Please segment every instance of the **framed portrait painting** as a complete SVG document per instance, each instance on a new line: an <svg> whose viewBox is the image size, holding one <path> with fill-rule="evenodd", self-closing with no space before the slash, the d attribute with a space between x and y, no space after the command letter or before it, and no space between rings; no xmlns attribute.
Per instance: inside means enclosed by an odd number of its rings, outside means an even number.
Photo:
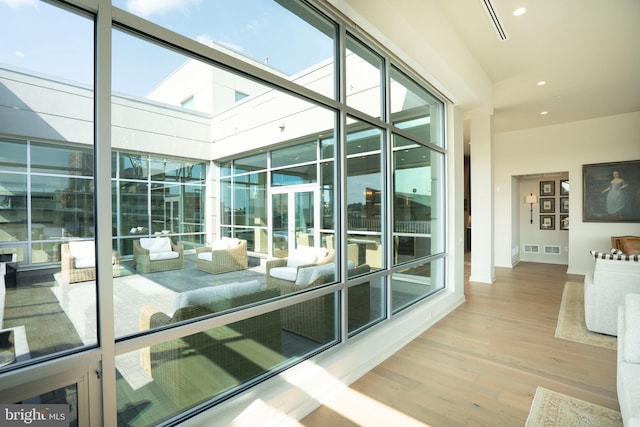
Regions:
<svg viewBox="0 0 640 427"><path fill-rule="evenodd" d="M583 221L588 222L640 222L640 160L583 165Z"/></svg>

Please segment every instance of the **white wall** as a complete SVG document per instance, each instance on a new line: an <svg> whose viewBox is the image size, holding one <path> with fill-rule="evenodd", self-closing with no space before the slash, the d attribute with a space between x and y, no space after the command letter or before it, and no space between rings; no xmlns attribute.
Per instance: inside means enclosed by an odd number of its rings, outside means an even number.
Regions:
<svg viewBox="0 0 640 427"><path fill-rule="evenodd" d="M501 225L495 229L495 266L512 267L512 247L522 244L512 230L512 222L520 220L524 204L519 213L513 209L512 193L511 189L513 176L568 171L571 189L569 202L571 215L569 235L568 274L583 274L593 270L593 263L588 250L609 250L611 235L640 234L640 223L595 223L582 221L582 165L595 163L640 160L640 112L630 113L564 124L496 134L494 139L495 215L495 223ZM483 197L475 193L473 197Z"/></svg>
<svg viewBox="0 0 640 427"><path fill-rule="evenodd" d="M92 89L44 77L7 69L0 69L0 98L3 104L12 108L0 108L1 131L3 135L55 141L66 141L92 145L94 141L93 96ZM210 160L210 136L211 120L210 116L135 97L113 96L112 101L112 119L111 138L113 148L167 155L175 155L179 146L180 156Z"/></svg>

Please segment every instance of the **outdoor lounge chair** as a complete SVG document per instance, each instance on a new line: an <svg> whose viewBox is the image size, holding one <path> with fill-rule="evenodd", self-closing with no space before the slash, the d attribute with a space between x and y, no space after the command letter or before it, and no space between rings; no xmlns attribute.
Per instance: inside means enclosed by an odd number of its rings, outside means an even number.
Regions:
<svg viewBox="0 0 640 427"><path fill-rule="evenodd" d="M286 359L281 353L282 335L280 315L277 310L244 320L152 346L141 350L141 366L148 372L159 387L180 407L190 407L241 384L267 371ZM244 294L234 295L216 291L228 284L190 291L191 295L185 298L179 293L175 301L181 304L172 317L153 307L144 307L140 314L140 330L159 327L272 298L279 295L278 289L259 290ZM209 289L217 296L213 297L205 294ZM243 287L244 284L229 284L234 288Z"/></svg>
<svg viewBox="0 0 640 427"><path fill-rule="evenodd" d="M212 246L197 248L196 251L197 256L196 261L196 265L197 269L213 274L242 270L248 268L247 241L243 240L224 237L218 241L214 242Z"/></svg>
<svg viewBox="0 0 640 427"><path fill-rule="evenodd" d="M184 268L184 256L182 246L175 243L168 237L154 237L152 238L143 238L133 241L134 261L134 267L139 271L143 273L157 272L162 271L180 269Z"/></svg>
<svg viewBox="0 0 640 427"><path fill-rule="evenodd" d="M318 342L323 343L335 338L335 310L334 293L323 296L281 309L283 329ZM307 265L298 267L298 275L306 278L305 280L296 282L270 276L272 265L278 265L276 260L267 261L267 287L271 289L277 289L283 294L298 292L310 289L317 286L334 281L335 275L335 264L331 262L319 265ZM350 330L367 323L370 315L370 287L368 282L349 288L348 323ZM365 264L356 267L350 262L350 267L347 271L350 278L370 272L370 267ZM309 284L304 284L307 280Z"/></svg>
<svg viewBox="0 0 640 427"><path fill-rule="evenodd" d="M61 273L64 280L68 283L72 283L95 280L96 278L95 253L95 244L93 240L85 240L81 241L72 241L61 244ZM112 257L113 277L120 277L120 261L117 252L114 252Z"/></svg>
<svg viewBox="0 0 640 427"><path fill-rule="evenodd" d="M335 253L333 249L299 246L298 248L290 252L288 257L269 260L266 263L267 285L274 286L282 285L286 286L291 284L308 286L312 284L312 281L318 280L319 274L308 274L317 272L313 270L305 270L306 267L318 266L328 264L333 261ZM318 284L323 283L321 279ZM328 274L323 271L322 274Z"/></svg>

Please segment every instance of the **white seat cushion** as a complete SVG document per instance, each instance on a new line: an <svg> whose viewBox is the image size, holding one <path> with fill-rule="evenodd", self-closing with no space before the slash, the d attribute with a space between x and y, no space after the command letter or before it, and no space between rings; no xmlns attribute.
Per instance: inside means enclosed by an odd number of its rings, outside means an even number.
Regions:
<svg viewBox="0 0 640 427"><path fill-rule="evenodd" d="M295 280L295 284L301 286L306 286L316 281L321 275L320 267L314 266L312 267L308 267L299 269L297 276Z"/></svg>
<svg viewBox="0 0 640 427"><path fill-rule="evenodd" d="M625 324L624 350L624 359L626 362L640 364L640 294L629 293L625 297L625 316L624 320Z"/></svg>
<svg viewBox="0 0 640 427"><path fill-rule="evenodd" d="M208 287L180 293L176 295L174 302L174 309L176 310L182 307L197 305L208 306L223 299L227 299L260 291L263 287L258 280L243 282L235 282L227 284Z"/></svg>
<svg viewBox="0 0 640 427"><path fill-rule="evenodd" d="M321 265L308 267L299 269L298 274L296 280L296 285L300 285L304 286L308 285L312 283L322 276L331 276L335 277L335 263L329 263Z"/></svg>
<svg viewBox="0 0 640 427"><path fill-rule="evenodd" d="M140 238L140 246L145 249L152 253L162 253L171 252L172 250L170 238L166 237L158 237L154 238Z"/></svg>
<svg viewBox="0 0 640 427"><path fill-rule="evenodd" d="M74 262L74 266L76 269L89 268L94 268L95 266L95 259L93 258L76 258Z"/></svg>
<svg viewBox="0 0 640 427"><path fill-rule="evenodd" d="M172 251L168 251L170 252L150 252L149 257L150 261L157 261L162 260L175 259L179 258L180 253Z"/></svg>
<svg viewBox="0 0 640 427"><path fill-rule="evenodd" d="M304 246L300 245L294 250L289 253L287 260L287 266L292 267L297 267L302 265L306 265L313 264L322 260L327 256L328 250L325 248L319 248Z"/></svg>
<svg viewBox="0 0 640 427"><path fill-rule="evenodd" d="M68 244L69 251L74 260L74 268L78 269L85 268L95 268L95 244L93 240L87 240L85 241L70 241Z"/></svg>
<svg viewBox="0 0 640 427"><path fill-rule="evenodd" d="M237 238L223 237L222 238L217 240L212 243L212 250L221 250L230 249L234 248L240 244L241 240Z"/></svg>
<svg viewBox="0 0 640 427"><path fill-rule="evenodd" d="M230 249L235 247L239 245L240 243L240 239L236 238L224 237L222 239L227 245L227 249Z"/></svg>
<svg viewBox="0 0 640 427"><path fill-rule="evenodd" d="M219 239L220 240L215 240L212 244L212 250L223 250L228 249L227 242L227 241Z"/></svg>
<svg viewBox="0 0 640 427"><path fill-rule="evenodd" d="M280 279L289 281L294 282L296 281L297 271L298 271L297 267L292 267L287 266L281 267L271 268L269 274L273 277Z"/></svg>
<svg viewBox="0 0 640 427"><path fill-rule="evenodd" d="M202 253L198 253L197 258L202 260L211 262L212 260L212 252L200 252Z"/></svg>
<svg viewBox="0 0 640 427"><path fill-rule="evenodd" d="M68 244L70 254L75 258L80 259L85 259L89 258L91 259L95 258L95 244L93 240L88 240L84 241L70 241Z"/></svg>
<svg viewBox="0 0 640 427"><path fill-rule="evenodd" d="M77 269L82 268L94 268L95 266L95 261L94 259L90 259L86 258L88 259L76 259L74 263L74 267ZM116 257L112 255L112 265L116 265Z"/></svg>

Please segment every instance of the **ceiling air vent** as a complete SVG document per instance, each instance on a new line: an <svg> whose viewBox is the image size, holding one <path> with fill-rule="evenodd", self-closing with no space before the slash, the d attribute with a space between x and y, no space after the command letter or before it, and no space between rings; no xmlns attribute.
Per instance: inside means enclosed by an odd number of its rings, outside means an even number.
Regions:
<svg viewBox="0 0 640 427"><path fill-rule="evenodd" d="M503 27L496 10L492 4L490 0L480 0L483 5L492 25L496 31L498 36L501 41L504 41L508 39L506 32Z"/></svg>

